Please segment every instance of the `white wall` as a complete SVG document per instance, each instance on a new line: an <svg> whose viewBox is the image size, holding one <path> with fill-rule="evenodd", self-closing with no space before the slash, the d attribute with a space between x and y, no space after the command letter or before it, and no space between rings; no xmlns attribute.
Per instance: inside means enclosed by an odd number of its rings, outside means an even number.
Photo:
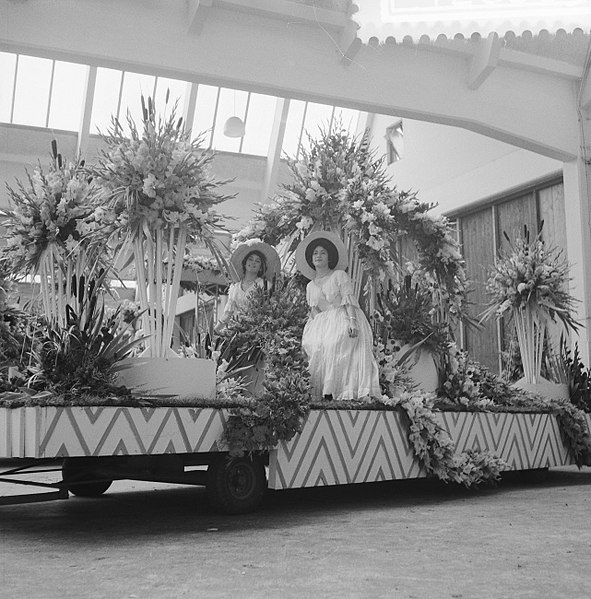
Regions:
<svg viewBox="0 0 591 599"><path fill-rule="evenodd" d="M416 190L419 200L438 204L437 211L446 213L519 187L561 171L563 163L460 128L407 119L403 119L404 151L402 159L390 166L388 170L394 184L401 190ZM398 119L376 114L372 128L373 141L380 155L386 153L385 130Z"/></svg>

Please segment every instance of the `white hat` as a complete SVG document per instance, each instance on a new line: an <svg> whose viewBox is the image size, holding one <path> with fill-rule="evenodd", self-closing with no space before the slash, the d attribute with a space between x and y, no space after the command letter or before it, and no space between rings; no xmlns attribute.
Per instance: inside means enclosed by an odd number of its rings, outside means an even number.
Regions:
<svg viewBox="0 0 591 599"><path fill-rule="evenodd" d="M281 269L280 259L275 249L271 246L259 240L250 240L240 244L234 251L230 259L230 264L231 276L234 281L240 281L243 277L244 273L242 264L244 260L250 253L255 251L260 253L265 257L266 268L263 277L271 282L274 276L278 275Z"/></svg>
<svg viewBox="0 0 591 599"><path fill-rule="evenodd" d="M312 263L312 252L317 244L316 241L321 239L328 242L334 246L338 256L337 263L333 270L346 270L348 263L348 255L347 250L342 240L335 233L328 231L313 231L297 246L295 259L298 270L308 279L313 280L317 274Z"/></svg>

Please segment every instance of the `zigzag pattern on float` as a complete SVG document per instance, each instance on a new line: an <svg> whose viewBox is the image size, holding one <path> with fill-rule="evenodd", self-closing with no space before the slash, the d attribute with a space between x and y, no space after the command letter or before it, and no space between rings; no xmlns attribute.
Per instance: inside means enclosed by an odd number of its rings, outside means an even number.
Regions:
<svg viewBox="0 0 591 599"><path fill-rule="evenodd" d="M97 407L73 408L47 408L37 424L38 438L38 457L129 455L220 451L218 445L226 423L228 413L224 410L209 408L171 407L151 408Z"/></svg>
<svg viewBox="0 0 591 599"><path fill-rule="evenodd" d="M288 442L282 442L276 451L271 453L269 467L269 488L281 489L369 482L425 476L425 472L416 459L408 441L406 429L398 412L388 411L340 410L311 411L301 433Z"/></svg>
<svg viewBox="0 0 591 599"><path fill-rule="evenodd" d="M398 412L340 410L336 411L312 411L301 433L288 443L283 443L270 455L269 474L269 486L274 489L281 489L424 477L426 473L417 460L409 444L407 426ZM574 462L562 438L556 416L549 414L451 412L443 412L436 415L441 427L448 430L458 452L473 450L487 451L503 459L511 469L518 470L566 465Z"/></svg>
<svg viewBox="0 0 591 599"><path fill-rule="evenodd" d="M570 464L572 458L562 439L560 430L556 417L550 414L530 413L478 413L444 412L437 415L443 425L447 429L455 443L458 453L469 449L478 450L487 450L504 460L510 468L516 470L547 467Z"/></svg>

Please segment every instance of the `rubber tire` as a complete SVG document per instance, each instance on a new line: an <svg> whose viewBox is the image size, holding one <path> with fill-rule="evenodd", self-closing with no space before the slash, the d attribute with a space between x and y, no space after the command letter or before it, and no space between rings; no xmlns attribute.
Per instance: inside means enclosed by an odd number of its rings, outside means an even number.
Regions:
<svg viewBox="0 0 591 599"><path fill-rule="evenodd" d="M208 465L206 489L209 501L213 508L227 514L238 514L252 512L259 507L264 497L267 486L265 467L263 461L258 456L248 457L231 457L223 453Z"/></svg>
<svg viewBox="0 0 591 599"><path fill-rule="evenodd" d="M65 459L62 465L62 475L63 481L67 490L74 495L81 497L96 497L100 496L106 492L112 484L113 480L95 480L101 478L97 471L97 464L96 460L80 458L81 459L71 458Z"/></svg>

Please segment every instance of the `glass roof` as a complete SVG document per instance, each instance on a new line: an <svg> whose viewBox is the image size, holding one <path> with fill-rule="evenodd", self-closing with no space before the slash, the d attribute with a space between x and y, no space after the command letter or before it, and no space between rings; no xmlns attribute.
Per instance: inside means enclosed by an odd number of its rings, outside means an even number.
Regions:
<svg viewBox="0 0 591 599"><path fill-rule="evenodd" d="M203 134L204 145L220 151L268 156L278 97L156 76L16 54L0 52L0 78L6 83L0 90L0 122L82 133L81 129L85 110L90 112L90 125L88 133L92 135L107 131L111 124L112 116L116 116L125 130L128 113L137 124L141 119L141 95L154 97L157 109L170 111L173 105L177 103L177 114L185 118L195 136ZM291 99L281 153L296 157L301 143L305 144L307 140L306 131L316 135L319 126L325 127L339 119L343 126L353 132L357 130L359 111ZM230 116L239 116L245 123L246 133L243 138L226 137L223 132L224 123ZM166 93L170 93L169 102L165 107ZM87 91L94 89L92 96ZM94 86L89 84L94 78Z"/></svg>

